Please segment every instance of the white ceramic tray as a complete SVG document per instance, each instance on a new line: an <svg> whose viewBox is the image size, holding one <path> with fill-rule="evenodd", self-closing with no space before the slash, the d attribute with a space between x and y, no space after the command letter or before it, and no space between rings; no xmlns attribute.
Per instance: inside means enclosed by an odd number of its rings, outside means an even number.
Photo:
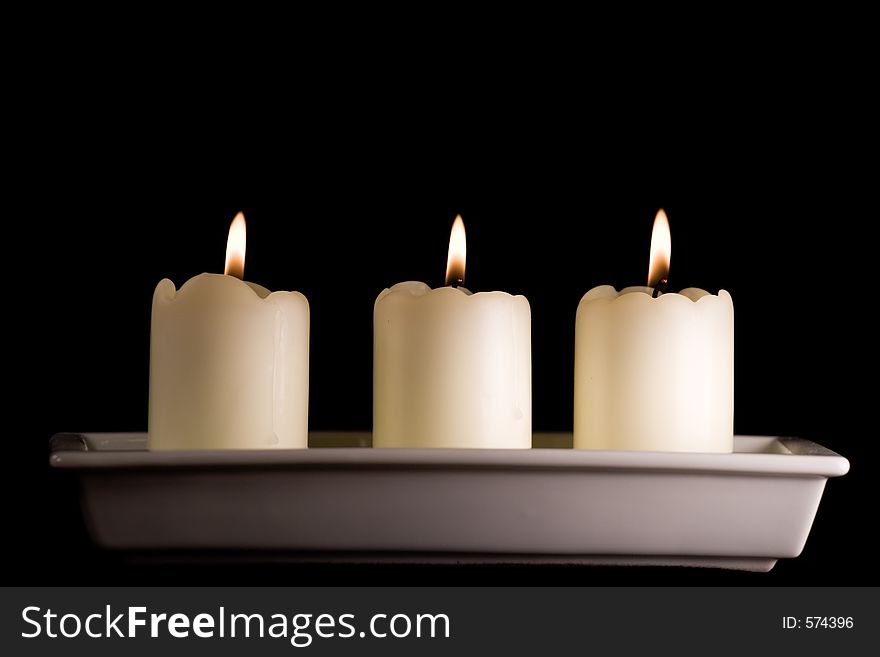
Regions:
<svg viewBox="0 0 880 657"><path fill-rule="evenodd" d="M779 558L797 557L805 544L827 479L847 473L848 460L814 443L800 439L737 436L734 454L711 454L572 450L570 434L535 434L533 450L371 449L369 433L315 433L307 450L149 452L144 433L57 434L51 442L51 466L74 472L80 478L84 516L93 540L102 547L137 550L268 550L319 559L325 554L346 560L525 562L703 566L768 571Z"/></svg>

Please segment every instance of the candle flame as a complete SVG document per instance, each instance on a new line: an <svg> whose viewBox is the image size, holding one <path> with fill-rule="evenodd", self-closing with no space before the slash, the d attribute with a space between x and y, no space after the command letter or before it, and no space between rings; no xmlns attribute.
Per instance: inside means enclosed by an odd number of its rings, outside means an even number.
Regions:
<svg viewBox="0 0 880 657"><path fill-rule="evenodd" d="M243 213L239 212L235 217L230 226L227 244L226 256L224 274L243 279L246 245L246 225Z"/></svg>
<svg viewBox="0 0 880 657"><path fill-rule="evenodd" d="M451 230L448 254L446 277L446 285L458 286L463 284L465 275L466 255L466 234L464 225L461 216L457 215Z"/></svg>
<svg viewBox="0 0 880 657"><path fill-rule="evenodd" d="M671 256L671 237L669 223L665 211L661 208L657 214L653 226L651 242L648 281L648 287L654 288L662 281L668 280Z"/></svg>

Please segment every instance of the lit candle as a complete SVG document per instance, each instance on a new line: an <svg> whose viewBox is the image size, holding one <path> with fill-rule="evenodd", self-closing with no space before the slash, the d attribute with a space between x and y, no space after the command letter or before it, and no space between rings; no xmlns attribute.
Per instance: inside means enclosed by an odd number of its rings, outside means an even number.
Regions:
<svg viewBox="0 0 880 657"><path fill-rule="evenodd" d="M305 448L307 444L309 308L306 298L298 292L273 292L243 279L246 233L244 217L240 212L230 227L224 275L203 273L187 281L178 291L168 278L157 284L153 299L151 335L149 426L150 449L261 448Z"/></svg>
<svg viewBox="0 0 880 657"><path fill-rule="evenodd" d="M472 294L463 288L466 254L465 230L460 217L456 218L451 234L445 287L433 289L421 282L403 282L383 291L376 300L374 311L374 389L373 446L378 447L529 448L531 444L531 328L530 307L526 298L495 291Z"/></svg>
<svg viewBox="0 0 880 657"><path fill-rule="evenodd" d="M733 307L730 295L721 289L716 296L698 288L687 288L676 294L663 294L668 276L671 250L669 224L662 209L656 216L652 240L648 287L626 288L619 293L611 286L594 287L582 299L577 309L574 423L574 447L596 449L713 452L732 452L733 443Z"/></svg>

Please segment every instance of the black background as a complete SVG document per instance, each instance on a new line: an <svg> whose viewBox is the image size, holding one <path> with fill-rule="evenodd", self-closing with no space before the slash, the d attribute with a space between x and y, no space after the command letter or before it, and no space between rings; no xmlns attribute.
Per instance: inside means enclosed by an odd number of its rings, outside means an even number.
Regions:
<svg viewBox="0 0 880 657"><path fill-rule="evenodd" d="M13 384L7 507L16 525L6 538L19 564L7 577L21 584L220 583L586 584L597 583L789 584L877 584L869 556L876 498L871 482L876 447L871 419L876 331L869 317L876 277L871 239L876 215L876 168L862 162L876 155L859 102L845 82L809 67L797 74L777 68L755 81L730 68L723 84L694 79L687 96L666 84L662 73L646 88L598 87L595 79L531 79L533 84L458 88L447 80L409 89L393 99L348 78L329 97L294 87L287 104L231 87L192 101L182 88L146 93L133 87L89 101L90 85L60 102L64 110L41 124L39 137L20 166L25 197L6 242L10 380ZM241 209L249 220L246 278L274 289L300 289L311 304L310 428L367 430L371 424L371 306L382 288L406 279L441 285L453 215L462 213L468 232L467 286L474 290L499 289L528 296L533 315L533 424L536 431L572 429L574 318L578 300L591 286L644 284L652 220L658 207L666 208L672 227L671 290L691 286L731 291L736 315L736 432L793 435L815 440L850 459L851 474L830 482L803 555L765 574L653 569L368 566L159 567L133 564L89 547L70 482L48 468L46 442L57 431L146 430L150 306L153 287L164 276L179 284L202 271L222 271L228 222Z"/></svg>

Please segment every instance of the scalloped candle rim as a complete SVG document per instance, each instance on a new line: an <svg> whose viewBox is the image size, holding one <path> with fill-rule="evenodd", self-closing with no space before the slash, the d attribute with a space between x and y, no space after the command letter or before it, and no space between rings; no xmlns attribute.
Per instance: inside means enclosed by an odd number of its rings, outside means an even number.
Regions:
<svg viewBox="0 0 880 657"><path fill-rule="evenodd" d="M436 288L432 288L423 282L417 281L405 281L394 285L390 288L385 288L378 296L375 303L377 304L387 296L392 293L408 293L412 298L428 297L429 295L444 294L457 294L464 298L482 298L494 296L502 296L514 299L521 299L528 303L526 297L522 295L515 295L501 291L484 291L472 293L467 288L446 286Z"/></svg>
<svg viewBox="0 0 880 657"><path fill-rule="evenodd" d="M655 298L651 296L651 288L644 286L635 286L627 287L618 292L612 285L602 285L592 288L582 298L579 305L588 302L616 302L624 299L628 299L627 303L680 303L684 300L689 300L695 304L706 303L715 303L722 301L733 304L731 296L726 290L720 289L716 296L703 289L691 287L683 289L677 293L664 293Z"/></svg>
<svg viewBox="0 0 880 657"><path fill-rule="evenodd" d="M231 290L237 285L243 294L249 292L261 300L268 301L275 301L279 296L290 295L299 296L308 306L308 300L303 294L297 291L271 291L259 284L241 280L233 276L211 273L203 273L188 279L178 290L172 280L165 278L158 283L155 289L154 298L161 298L168 301L173 301L196 290L200 287L207 285L219 285L228 286Z"/></svg>

